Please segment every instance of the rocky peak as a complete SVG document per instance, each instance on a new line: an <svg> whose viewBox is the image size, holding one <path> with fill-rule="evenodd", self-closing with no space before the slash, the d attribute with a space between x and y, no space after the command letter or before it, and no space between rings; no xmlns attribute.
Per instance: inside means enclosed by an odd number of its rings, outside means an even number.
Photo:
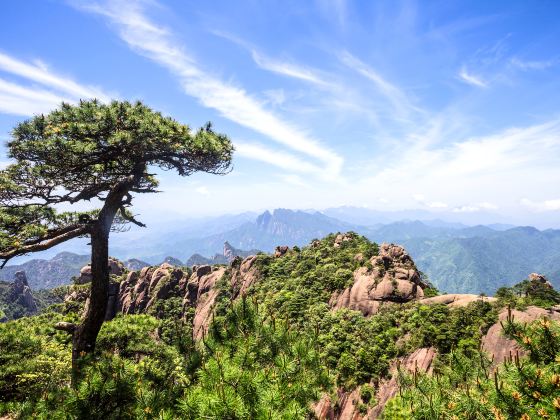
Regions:
<svg viewBox="0 0 560 420"><path fill-rule="evenodd" d="M129 270L140 270L145 267L151 265L148 263L138 259L133 258L127 260L123 263L125 267Z"/></svg>
<svg viewBox="0 0 560 420"><path fill-rule="evenodd" d="M10 291L8 295L8 301L12 303L18 303L26 308L28 312L32 313L37 311L37 307L31 292L31 288L29 287L26 275L24 271L17 271L15 275L14 281L10 287Z"/></svg>
<svg viewBox="0 0 560 420"><path fill-rule="evenodd" d="M364 266L357 269L354 273L354 284L341 292L335 292L331 298L330 303L334 309L345 308L359 310L365 315L375 314L383 304L402 303L423 298L423 290L426 286L422 281L419 273L412 259L402 246L384 243L380 246L379 255L372 257L369 262L371 267ZM349 236L340 234L336 238L333 246L338 247L345 241L352 240Z"/></svg>
<svg viewBox="0 0 560 420"><path fill-rule="evenodd" d="M352 239L350 235L346 234L338 234L335 239L333 246L336 248L340 247L341 246L343 242L347 242L351 240Z"/></svg>
<svg viewBox="0 0 560 420"><path fill-rule="evenodd" d="M543 285L548 288L553 289L552 285L544 275L536 273L533 273L529 274L528 279L531 283L535 284L539 284Z"/></svg>
<svg viewBox="0 0 560 420"><path fill-rule="evenodd" d="M173 266L180 266L184 265L182 261L176 258L171 256L167 256L163 261L162 264L166 264L166 263Z"/></svg>
<svg viewBox="0 0 560 420"><path fill-rule="evenodd" d="M262 230L266 230L267 227L269 223L272 218L272 214L267 210L262 214L257 217L256 223L259 229Z"/></svg>
<svg viewBox="0 0 560 420"><path fill-rule="evenodd" d="M229 263L230 262L234 260L237 255L236 256L236 251L237 251L227 240L224 244L223 253L223 255Z"/></svg>
<svg viewBox="0 0 560 420"><path fill-rule="evenodd" d="M284 255L288 252L290 248L287 246L278 246L275 248L274 257L277 258L278 258Z"/></svg>

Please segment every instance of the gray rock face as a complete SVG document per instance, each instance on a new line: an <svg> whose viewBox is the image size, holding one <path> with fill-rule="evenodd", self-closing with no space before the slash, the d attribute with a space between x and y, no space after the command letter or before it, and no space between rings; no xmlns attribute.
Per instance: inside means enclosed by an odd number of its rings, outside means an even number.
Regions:
<svg viewBox="0 0 560 420"><path fill-rule="evenodd" d="M14 282L11 286L10 292L7 299L11 302L17 302L26 308L29 313L33 313L37 311L37 307L31 292L31 288L29 287L26 275L24 271L19 271L15 273L15 277Z"/></svg>

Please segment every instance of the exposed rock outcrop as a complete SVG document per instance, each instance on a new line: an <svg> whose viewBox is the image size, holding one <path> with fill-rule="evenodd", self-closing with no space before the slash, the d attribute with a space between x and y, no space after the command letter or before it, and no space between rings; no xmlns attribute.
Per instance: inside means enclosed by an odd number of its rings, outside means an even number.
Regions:
<svg viewBox="0 0 560 420"><path fill-rule="evenodd" d="M392 244L382 244L379 251L379 255L372 257L370 261L372 268L361 267L354 272L354 284L341 292L335 292L331 298L330 303L334 309L347 308L360 311L366 316L376 313L381 305L388 303L401 303L423 298L423 290L426 286L422 281L420 275L413 261L403 247ZM338 235L334 245L343 243L349 237Z"/></svg>
<svg viewBox="0 0 560 420"><path fill-rule="evenodd" d="M504 336L502 326L499 321L488 329L487 333L482 339L482 345L484 350L493 357L493 363L496 364L502 363L504 360L517 352L521 355L525 355L525 351L514 341ZM544 317L547 317L552 320L560 320L560 313L553 310L548 310L530 305L526 310L522 311L516 310L511 311L514 322L525 323L529 323ZM508 316L508 309L503 309L499 315L499 320L505 322Z"/></svg>
<svg viewBox="0 0 560 420"><path fill-rule="evenodd" d="M123 263L118 260L113 258L109 258L109 262L108 264L110 275L114 275L119 276L123 274L125 269ZM91 266L92 265L88 264L80 270L80 275L76 280L76 284L84 284L88 283L92 281L92 273Z"/></svg>
<svg viewBox="0 0 560 420"><path fill-rule="evenodd" d="M37 306L33 297L30 286L29 287L26 275L24 271L19 271L15 273L14 282L11 284L9 293L7 298L9 303L17 303L21 305L26 309L28 313L35 313L37 310Z"/></svg>
<svg viewBox="0 0 560 420"><path fill-rule="evenodd" d="M144 312L148 309L155 303L157 299L166 299L170 297L174 294L174 289L179 286L179 282L189 273L164 262L160 267L145 267L139 272L130 272L125 280L121 282L115 302L115 313L121 312L125 314L138 313Z"/></svg>
<svg viewBox="0 0 560 420"><path fill-rule="evenodd" d="M416 371L431 374L433 369L433 362L436 355L436 350L431 347L429 348L422 348L418 349L408 356L401 358L391 365L391 378L381 381L377 390L376 395L377 405L368 412L367 418L372 419L376 419L382 412L388 401L396 395L398 391L397 372L397 367L410 373Z"/></svg>
<svg viewBox="0 0 560 420"><path fill-rule="evenodd" d="M278 246L275 248L274 257L277 258L278 258L284 255L289 251L289 247L287 246Z"/></svg>
<svg viewBox="0 0 560 420"><path fill-rule="evenodd" d="M108 305L105 320L111 320L117 313L130 314L142 313L150 310L160 300L164 300L174 297L182 298L182 307L185 314L192 308L194 312L193 323L193 333L196 338L200 338L207 329L219 291L217 284L227 271L227 267L206 265L193 266L192 270L182 267L176 267L168 263L164 263L159 266L151 266L145 267L138 271L132 271L128 273L125 279L119 282L112 278L109 287ZM257 256L251 256L243 260L239 257L235 258L230 267L228 279L234 298L247 292L248 288L258 280ZM89 291L82 289L76 289L64 299L68 303L75 302L87 302ZM122 264L112 260L111 273L120 276L125 272ZM91 266L85 266L82 270L82 281L91 280Z"/></svg>
<svg viewBox="0 0 560 420"><path fill-rule="evenodd" d="M532 273L530 274L529 274L528 278L530 282L539 283L544 285L549 288L552 288L552 285L544 275L536 273Z"/></svg>
<svg viewBox="0 0 560 420"><path fill-rule="evenodd" d="M359 407L362 402L361 395L361 386L349 391L345 391L342 389L337 390L337 403L333 404L330 396L326 395L317 403L313 406L313 410L317 418L321 420L350 420L377 419L382 412L388 401L396 395L398 391L397 370L399 368L405 371L412 372L418 369L418 372L432 373L432 364L435 357L436 353L434 348L420 348L409 355L398 359L391 365L390 369L391 377L382 381L378 384L375 397L376 405L369 408L365 414L361 413Z"/></svg>
<svg viewBox="0 0 560 420"><path fill-rule="evenodd" d="M239 262L239 265L231 264L235 269L233 270L231 280L232 289L236 291L237 296L246 294L249 288L258 280L259 276L258 268L256 263L258 257L255 254Z"/></svg>
<svg viewBox="0 0 560 420"><path fill-rule="evenodd" d="M199 339L206 333L216 298L219 293L216 283L220 280L226 271L226 267L214 267L206 265L197 268L186 282L183 281L179 288L186 291L183 303L184 308L194 308L193 329L193 334L195 338Z"/></svg>
<svg viewBox="0 0 560 420"><path fill-rule="evenodd" d="M346 234L338 234L335 239L333 246L336 248L340 247L344 241L345 242L349 241L352 239L350 235Z"/></svg>

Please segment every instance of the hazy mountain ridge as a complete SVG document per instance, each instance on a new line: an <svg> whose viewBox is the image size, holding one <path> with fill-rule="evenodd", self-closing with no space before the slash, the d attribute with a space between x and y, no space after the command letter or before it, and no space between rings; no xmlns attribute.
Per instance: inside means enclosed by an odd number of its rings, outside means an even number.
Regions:
<svg viewBox="0 0 560 420"><path fill-rule="evenodd" d="M389 242L403 244L416 261L418 266L440 290L450 293L480 293L493 294L498 287L515 283L533 272L543 272L556 287L560 286L560 230L549 229L542 231L532 227L510 227L506 225L472 226L437 219L425 220L403 220L381 224L378 219L370 219L378 213L365 209L344 208L338 211L331 209L327 214L352 215L351 221L341 220L321 212L280 209L265 212L247 221L254 213L217 218L217 225L207 230L212 234L193 237L188 235L199 234L205 230L186 227L177 221L177 232L162 231L149 233L149 237L159 235L157 240L130 241L131 247L124 255L118 252L122 244L111 253L134 269L160 263L171 256L174 262L187 265L222 264L229 262L224 256L224 242L243 257L259 251L272 252L277 245L300 246L333 232L355 231L378 243ZM25 270L32 288L39 289L69 283L70 278L79 274L79 269L89 261L89 256L61 252L52 261L32 260L18 266L8 266L0 272L0 280L12 281L15 271ZM133 251L137 252L132 259L125 260ZM203 226L211 226L211 221L206 221ZM405 216L412 212L398 212ZM351 223L358 220L367 224ZM135 238L141 233L134 231ZM220 228L226 229L217 233ZM146 243L146 249L141 248Z"/></svg>
<svg viewBox="0 0 560 420"><path fill-rule="evenodd" d="M35 259L16 265L9 265L0 270L0 280L8 282L12 282L17 271L25 271L30 287L34 290L52 288L62 285L69 284L72 277L79 275L80 269L90 261L90 255L81 255L70 252L61 252L53 258L49 260L41 259Z"/></svg>

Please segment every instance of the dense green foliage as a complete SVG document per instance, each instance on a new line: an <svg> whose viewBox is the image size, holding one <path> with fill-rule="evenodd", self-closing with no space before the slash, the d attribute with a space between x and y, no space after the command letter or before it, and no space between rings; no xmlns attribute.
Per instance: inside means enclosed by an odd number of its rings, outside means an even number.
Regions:
<svg viewBox="0 0 560 420"><path fill-rule="evenodd" d="M320 241L313 241L310 246L301 249L295 247L280 259L265 255L258 256L262 278L248 293L270 312L277 314L305 333L316 335L320 345L321 357L334 375L338 385L349 389L357 385L377 381L388 373L390 360L421 347L435 346L443 355L455 348L463 348L471 352L478 348L480 337L496 319L496 312L488 302L476 302L467 307L451 310L444 305L427 305L409 304L385 307L374 316L365 319L360 312L348 310L331 311L328 304L333 292L342 290L353 283L352 272L362 266L368 266L370 258L378 253L378 246L361 236L349 233L350 240L342 242L339 248L333 246L336 235L330 235ZM228 289L229 281L222 281L222 296L226 303L235 292Z"/></svg>
<svg viewBox="0 0 560 420"><path fill-rule="evenodd" d="M556 418L560 417L560 324L544 319L525 325L518 324L509 318L504 326L506 335L510 338L515 339L528 354L527 358L520 357L518 352L502 365L492 366L485 354L481 353L476 357L469 357L460 351L451 353L446 359L444 357L432 376L416 372L411 375L401 371L399 377L401 388L400 396L393 400L385 409L385 418L428 419L519 419Z"/></svg>
<svg viewBox="0 0 560 420"><path fill-rule="evenodd" d="M183 343L170 330L170 324L149 315L120 316L103 325L93 363L84 364L85 378L74 391L69 387L70 373L70 343L67 335L53 330L52 323L58 320L72 320L73 316L51 313L0 325L0 366L0 413L9 411L22 417L107 419L112 418L213 418L217 419L302 418L309 412L310 403L318 399L321 393L330 389L331 380L320 359L316 341L311 337L301 336L284 322L263 314L253 302L242 300L232 306L225 317L213 323L207 336L200 342Z"/></svg>
<svg viewBox="0 0 560 420"><path fill-rule="evenodd" d="M518 307L522 308L527 305L532 305L546 308L560 304L560 293L553 288L549 284L542 282L527 280L523 281L511 287L502 287L497 290L496 295L502 306Z"/></svg>

